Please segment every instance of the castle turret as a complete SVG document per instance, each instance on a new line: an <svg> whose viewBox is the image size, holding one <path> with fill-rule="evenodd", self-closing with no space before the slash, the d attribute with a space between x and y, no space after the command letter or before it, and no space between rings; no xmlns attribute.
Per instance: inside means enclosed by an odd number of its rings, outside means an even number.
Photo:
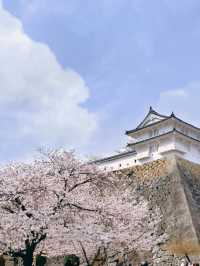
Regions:
<svg viewBox="0 0 200 266"><path fill-rule="evenodd" d="M128 142L126 146L126 150L117 154L96 161L96 163L106 170L116 170L122 168L127 168L135 165L139 165L159 159L174 155L178 156L193 162L200 164L200 129L180 119L172 112L170 116L163 115L157 112L151 107L150 107L149 111L143 120L137 127L131 130L127 130L125 134L128 136Z"/></svg>

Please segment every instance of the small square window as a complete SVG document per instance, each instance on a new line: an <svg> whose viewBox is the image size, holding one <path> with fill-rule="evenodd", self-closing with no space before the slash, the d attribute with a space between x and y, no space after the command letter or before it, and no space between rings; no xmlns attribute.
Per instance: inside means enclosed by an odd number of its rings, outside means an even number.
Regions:
<svg viewBox="0 0 200 266"><path fill-rule="evenodd" d="M159 132L159 130L158 129L154 129L153 132L153 136L158 136Z"/></svg>
<svg viewBox="0 0 200 266"><path fill-rule="evenodd" d="M159 147L159 144L157 143L153 143L155 144L151 144L149 147L149 153L151 154L158 151Z"/></svg>

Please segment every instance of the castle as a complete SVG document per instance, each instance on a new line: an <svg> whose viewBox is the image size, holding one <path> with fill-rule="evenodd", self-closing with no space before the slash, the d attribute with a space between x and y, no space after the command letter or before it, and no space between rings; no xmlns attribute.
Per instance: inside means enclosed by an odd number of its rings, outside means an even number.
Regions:
<svg viewBox="0 0 200 266"><path fill-rule="evenodd" d="M172 155L176 155L182 158L196 163L200 163L200 129L180 119L173 113L169 116L162 115L154 110L150 107L149 111L143 120L135 129L129 130L125 133L128 137L128 142L124 151L108 157L96 160L96 164L105 170L117 170L147 163L159 159L163 159Z"/></svg>
<svg viewBox="0 0 200 266"><path fill-rule="evenodd" d="M179 266L189 258L193 262L200 262L200 129L176 117L173 113L169 116L162 115L150 108L149 112L141 123L133 130L126 131L129 141L125 152L95 161L99 166L108 170L117 169L122 178L128 177L134 192L131 199L134 205L139 203L138 198L143 197L146 202L147 200L151 219L148 222L154 222L154 218L155 211L160 211L161 215L158 228L155 227L153 233L157 237L163 239L158 245L152 245L152 250L135 250L121 257L117 251L115 256L111 256L111 262L105 265L114 266L118 260L122 266L130 265L135 266L141 265L142 261L147 261L149 266ZM47 258L46 266L63 266L63 257ZM7 258L6 266L12 266L16 265L12 258ZM97 266L101 264L93 264Z"/></svg>

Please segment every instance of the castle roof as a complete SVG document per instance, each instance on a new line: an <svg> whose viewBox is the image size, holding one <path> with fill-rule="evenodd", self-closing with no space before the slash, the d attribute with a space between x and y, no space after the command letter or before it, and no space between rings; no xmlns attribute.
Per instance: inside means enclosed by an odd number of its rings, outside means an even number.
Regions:
<svg viewBox="0 0 200 266"><path fill-rule="evenodd" d="M136 151L132 150L134 151L129 151L123 152L107 157L100 159L95 160L95 163L100 163L109 161L113 161L114 159L118 159L129 156L136 154Z"/></svg>
<svg viewBox="0 0 200 266"><path fill-rule="evenodd" d="M164 119L169 118L169 116L166 116L161 114L157 112L150 106L149 112L147 114L143 120L136 128L137 129L143 128L144 126L155 123L155 121L160 121Z"/></svg>
<svg viewBox="0 0 200 266"><path fill-rule="evenodd" d="M146 139L133 143L131 143L127 144L127 147L134 146L138 144L146 143L147 142L157 139L159 139L165 136L170 135L174 133L176 133L176 134L181 136L189 140L196 141L194 142L200 143L200 140L197 139L185 134L182 132L174 128L174 129L165 133L161 134L157 136L156 136Z"/></svg>
<svg viewBox="0 0 200 266"><path fill-rule="evenodd" d="M170 116L163 115L157 112L151 107L150 107L149 111L143 120L136 128L131 130L128 130L124 133L127 135L137 132L150 127L158 125L169 120L175 120L180 123L190 127L196 130L199 130L200 132L200 128L197 127L191 124L186 122L179 118L172 112Z"/></svg>

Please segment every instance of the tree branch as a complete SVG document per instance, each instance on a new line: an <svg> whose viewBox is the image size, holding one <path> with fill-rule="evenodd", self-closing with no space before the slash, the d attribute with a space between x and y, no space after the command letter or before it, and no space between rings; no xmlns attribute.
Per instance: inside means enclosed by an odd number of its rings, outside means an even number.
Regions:
<svg viewBox="0 0 200 266"><path fill-rule="evenodd" d="M79 205L72 203L67 203L66 206L69 206L71 209L73 207L83 211L96 212L99 210L95 209L91 209L85 208Z"/></svg>
<svg viewBox="0 0 200 266"><path fill-rule="evenodd" d="M74 189L80 186L93 181L95 179L91 178L88 178L90 179L86 179L85 181L75 184L71 189L70 187L69 192L73 191Z"/></svg>
<svg viewBox="0 0 200 266"><path fill-rule="evenodd" d="M2 209L12 214L16 213L10 208L12 207L6 206L2 206Z"/></svg>
<svg viewBox="0 0 200 266"><path fill-rule="evenodd" d="M84 247L85 246L83 246L81 241L79 241L79 243L80 245L84 256L87 264L87 266L90 266L90 263L86 253L86 251Z"/></svg>

